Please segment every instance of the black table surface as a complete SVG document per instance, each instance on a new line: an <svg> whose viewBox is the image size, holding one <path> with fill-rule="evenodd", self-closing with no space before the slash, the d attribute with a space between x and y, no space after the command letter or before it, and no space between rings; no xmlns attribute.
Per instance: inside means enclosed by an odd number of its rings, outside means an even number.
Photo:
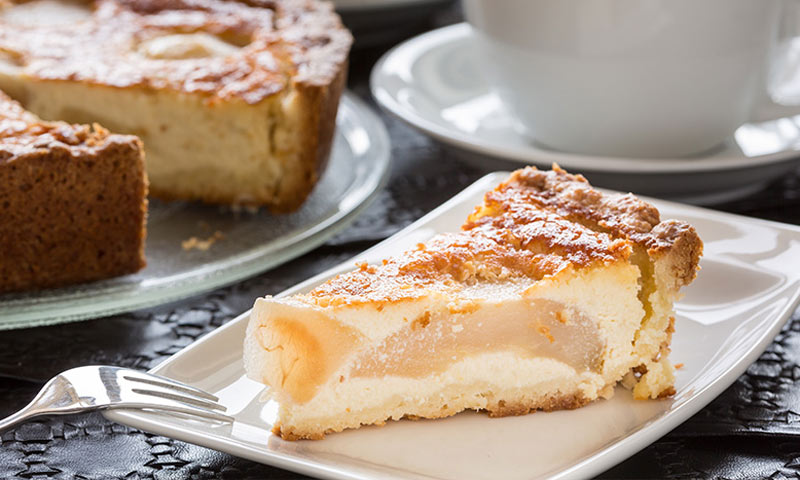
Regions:
<svg viewBox="0 0 800 480"><path fill-rule="evenodd" d="M18 409L29 401L47 379L68 368L89 364L109 364L147 370L250 307L256 297L276 293L353 256L404 227L490 171L462 161L457 154L396 119L382 114L391 136L393 161L390 181L374 203L350 227L316 250L269 272L214 292L155 308L72 324L0 332L0 418ZM722 395L688 421L626 461L604 473L601 478L800 478L800 313L799 309L763 355ZM97 413L40 419L0 434L0 478L46 479L191 479L220 478L229 479L302 478L298 474L266 466L209 449L162 437L110 422ZM794 172L751 197L713 208L740 214L800 225L800 172ZM369 94L368 79L373 64L391 45L358 47L351 56L349 88L376 108ZM460 20L457 5L432 16L405 35Z"/></svg>

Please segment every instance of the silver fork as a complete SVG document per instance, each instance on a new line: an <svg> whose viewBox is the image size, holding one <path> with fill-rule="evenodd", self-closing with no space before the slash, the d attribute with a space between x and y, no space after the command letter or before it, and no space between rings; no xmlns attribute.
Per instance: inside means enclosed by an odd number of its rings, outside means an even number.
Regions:
<svg viewBox="0 0 800 480"><path fill-rule="evenodd" d="M85 366L67 370L48 381L32 402L21 410L0 421L0 431L40 415L67 414L107 409L142 409L175 412L225 422L232 422L233 418L224 414L226 408L218 403L218 398L200 389L169 379L151 374L130 369L110 366Z"/></svg>

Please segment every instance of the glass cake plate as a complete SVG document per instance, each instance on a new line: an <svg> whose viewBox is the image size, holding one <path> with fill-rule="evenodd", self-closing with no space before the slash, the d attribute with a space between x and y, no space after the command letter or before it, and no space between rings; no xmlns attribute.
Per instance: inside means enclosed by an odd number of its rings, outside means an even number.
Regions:
<svg viewBox="0 0 800 480"><path fill-rule="evenodd" d="M350 93L345 93L339 106L336 134L329 162L317 186L299 211L286 215L272 215L265 209L253 210L204 205L186 202L165 203L151 199L147 229L146 254L148 266L139 273L76 286L32 292L0 295L0 330L44 325L98 317L165 303L223 286L257 274L294 258L318 246L351 222L381 188L387 177L390 154L388 135L382 122L372 110Z"/></svg>

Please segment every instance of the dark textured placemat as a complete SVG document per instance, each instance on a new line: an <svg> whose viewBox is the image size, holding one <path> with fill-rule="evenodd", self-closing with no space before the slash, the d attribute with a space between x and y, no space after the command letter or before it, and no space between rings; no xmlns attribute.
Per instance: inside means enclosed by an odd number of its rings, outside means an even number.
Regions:
<svg viewBox="0 0 800 480"><path fill-rule="evenodd" d="M393 143L393 172L387 187L355 224L316 250L284 266L228 288L148 310L72 324L24 330L0 332L0 417L22 407L38 390L44 381L64 369L84 364L113 364L146 370L250 307L257 296L276 293L351 257L417 219L489 171L462 163L454 154L418 132L384 115ZM800 472L800 317L797 313L759 360L714 402L668 435L602 476L606 478L798 478ZM97 414L50 418L32 422L0 435L0 479L123 479L227 479L298 478L302 476L193 445L150 434L110 422ZM759 194L718 207L730 212L800 224L800 178L797 174L784 177ZM385 49L375 48L356 51L351 62L351 88L362 98L369 99L367 79L372 64ZM441 25L459 19L457 9L433 20Z"/></svg>

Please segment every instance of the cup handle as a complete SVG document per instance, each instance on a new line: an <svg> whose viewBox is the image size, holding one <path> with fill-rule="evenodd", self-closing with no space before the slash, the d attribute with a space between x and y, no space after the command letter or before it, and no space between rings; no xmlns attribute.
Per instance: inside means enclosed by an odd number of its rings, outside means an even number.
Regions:
<svg viewBox="0 0 800 480"><path fill-rule="evenodd" d="M800 0L784 0L781 4L781 24L779 28L779 40L773 53L770 68L766 76L771 77L763 79L762 93L751 115L751 122L765 122L800 115ZM777 101L768 91L771 85L777 86ZM791 90L787 95L785 90ZM789 89L785 85L792 85ZM782 100L789 100L785 104Z"/></svg>
<svg viewBox="0 0 800 480"><path fill-rule="evenodd" d="M750 123L759 123L778 120L783 118L796 116L800 115L800 104L784 104L776 102L767 96L761 105L757 106L750 118Z"/></svg>

